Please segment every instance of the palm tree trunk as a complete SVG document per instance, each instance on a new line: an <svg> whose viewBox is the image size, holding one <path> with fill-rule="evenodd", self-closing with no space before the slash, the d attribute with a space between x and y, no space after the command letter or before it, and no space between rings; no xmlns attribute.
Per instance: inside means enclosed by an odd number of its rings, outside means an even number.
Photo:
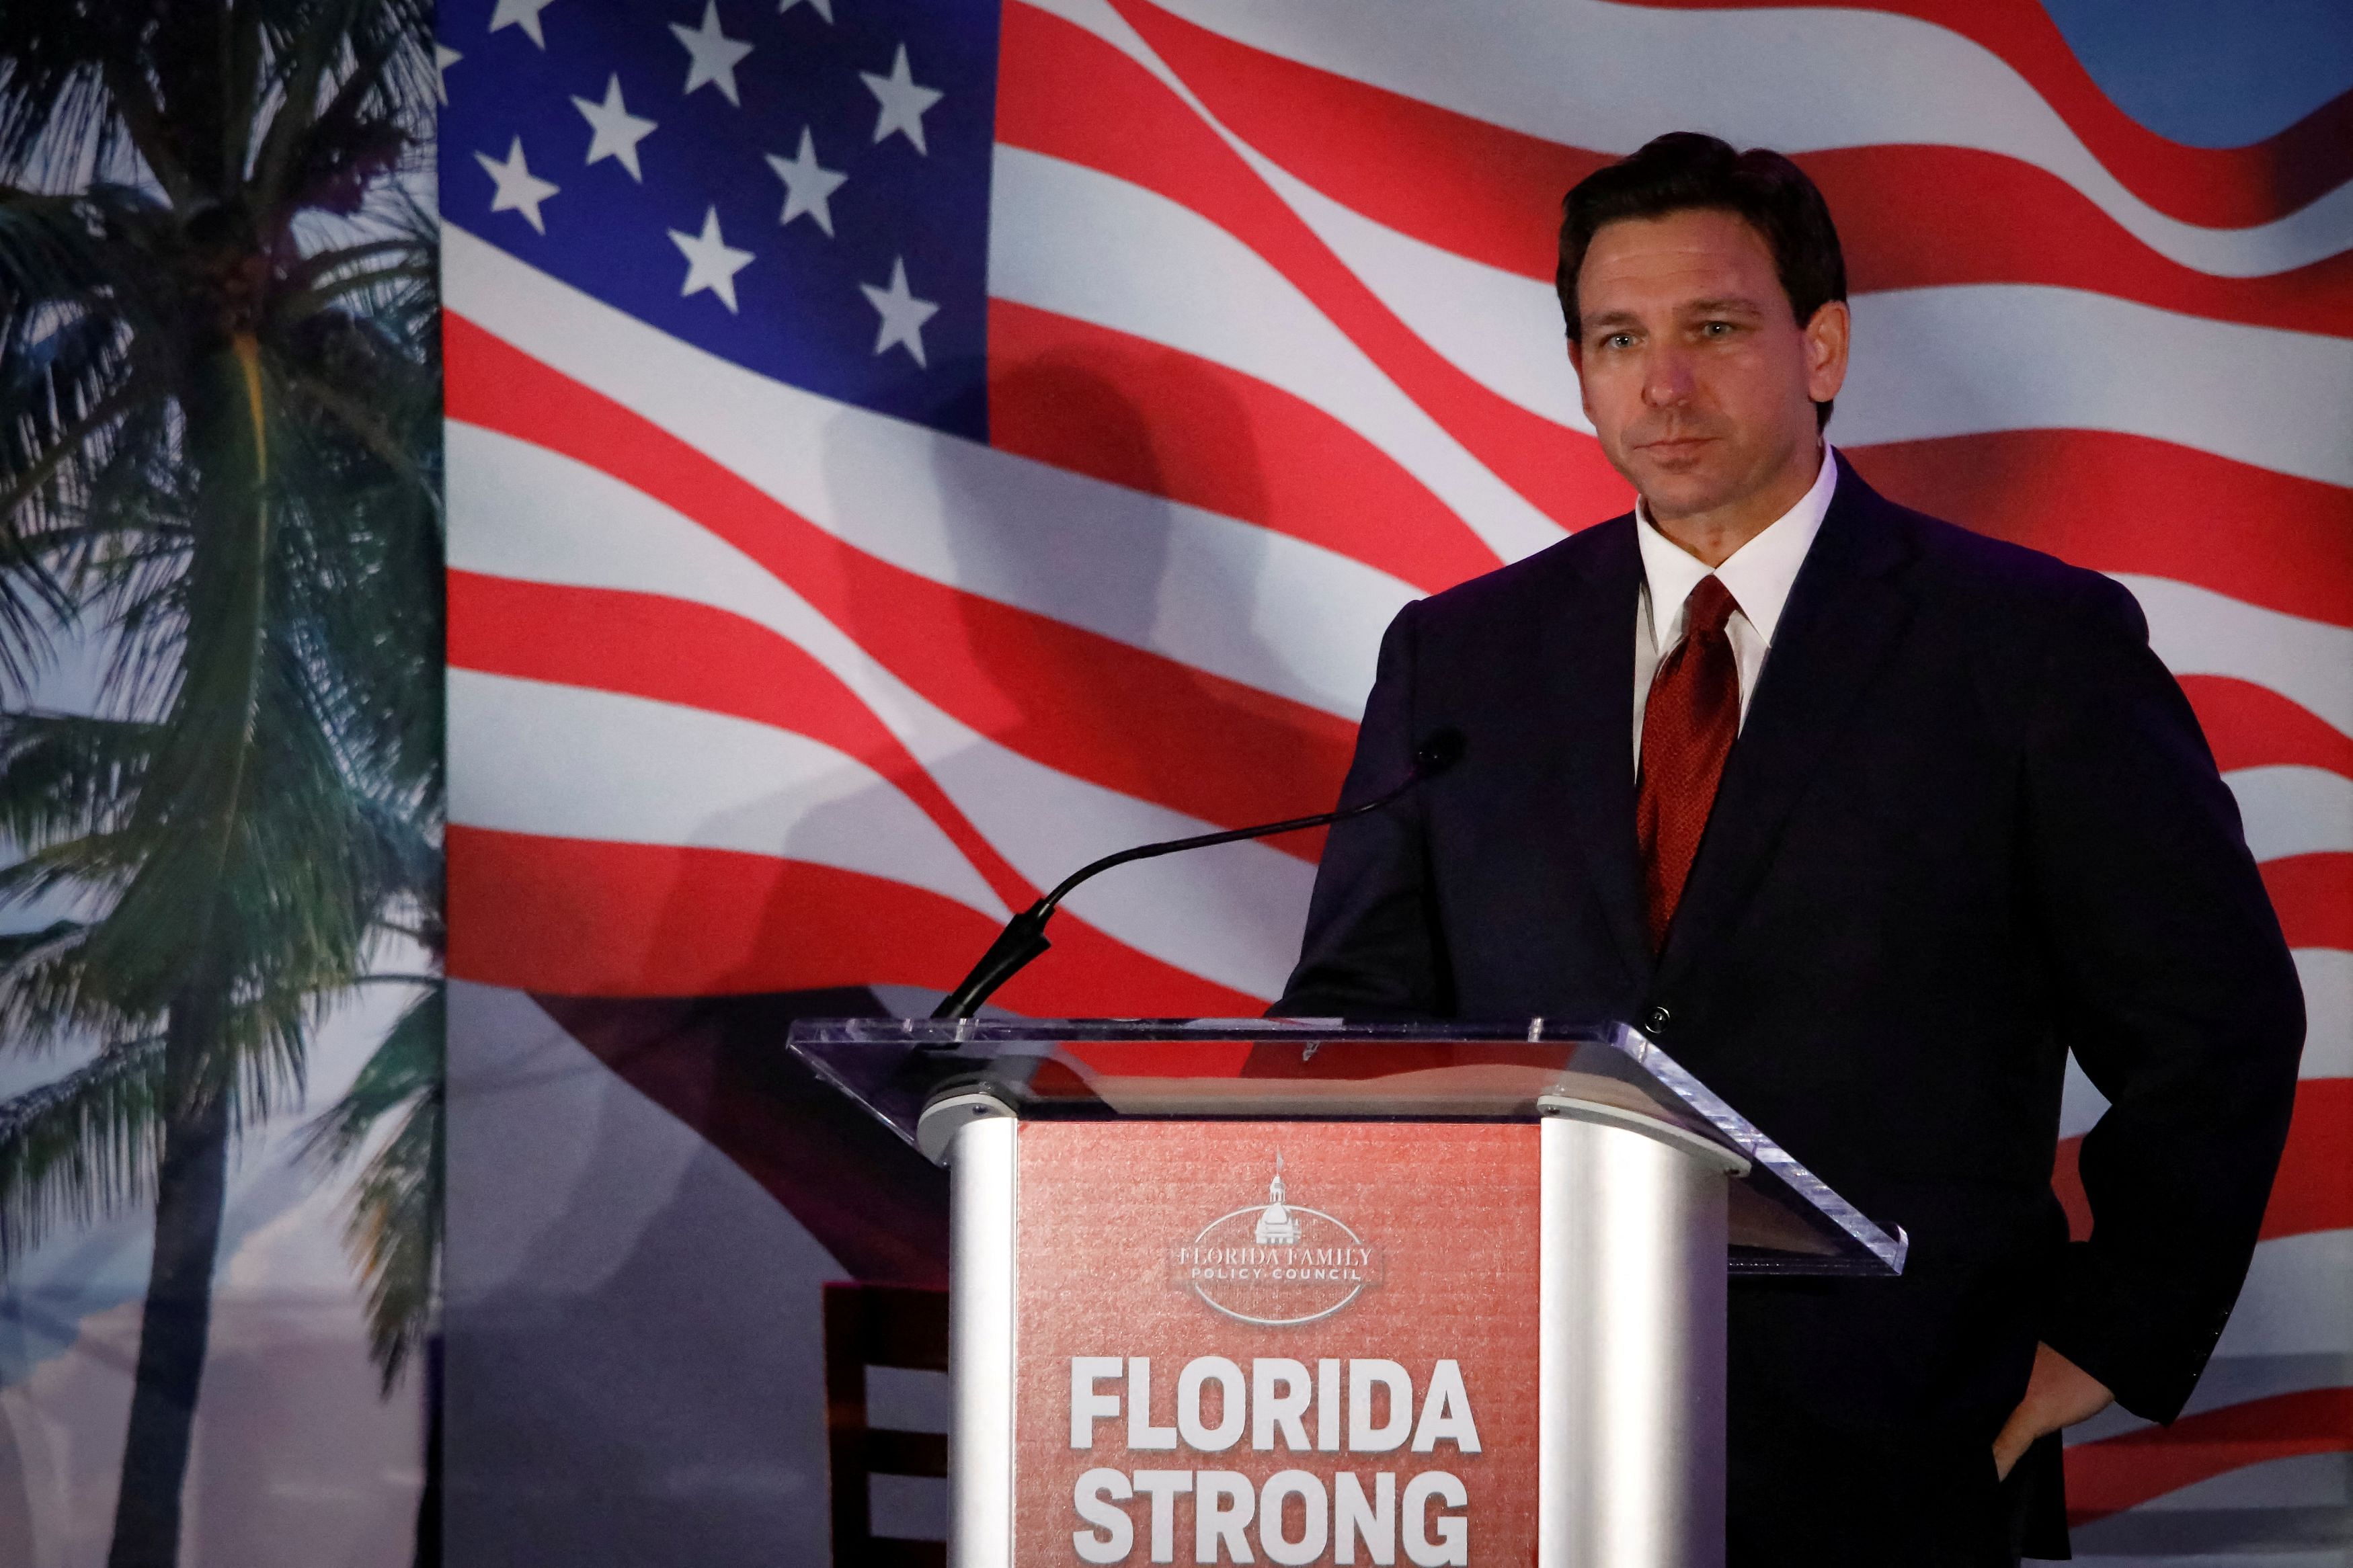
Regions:
<svg viewBox="0 0 2353 1568"><path fill-rule="evenodd" d="M193 1426L208 1343L211 1288L223 1218L230 1105L217 1066L219 1009L216 998L187 996L171 1008L166 1044L166 1074L174 1094L157 1177L153 1260L143 1315L109 1568L177 1568L184 1489Z"/></svg>
<svg viewBox="0 0 2353 1568"><path fill-rule="evenodd" d="M442 1335L437 1331L427 1337L422 1356L427 1421L424 1476L417 1516L417 1539L411 1568L441 1568L443 1558L443 1449L444 1362Z"/></svg>

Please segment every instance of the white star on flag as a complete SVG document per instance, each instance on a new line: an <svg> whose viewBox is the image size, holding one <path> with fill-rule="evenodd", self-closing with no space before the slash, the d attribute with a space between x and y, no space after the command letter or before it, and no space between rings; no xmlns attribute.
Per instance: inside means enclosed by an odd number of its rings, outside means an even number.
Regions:
<svg viewBox="0 0 2353 1568"><path fill-rule="evenodd" d="M898 46L892 73L888 78L867 72L859 73L881 105L873 139L878 144L893 132L903 133L919 153L927 155L922 115L943 98L943 92L918 85L912 79L907 48L902 42Z"/></svg>
<svg viewBox="0 0 2353 1568"><path fill-rule="evenodd" d="M829 26L834 21L831 0L808 0L813 8ZM791 12L801 0L782 0L779 8L779 15Z"/></svg>
<svg viewBox="0 0 2353 1568"><path fill-rule="evenodd" d="M478 152L477 160L497 185L491 206L491 212L517 211L543 236L546 233L539 205L558 192L558 185L535 176L529 171L519 137L513 138L507 159L501 163Z"/></svg>
<svg viewBox="0 0 2353 1568"><path fill-rule="evenodd" d="M492 34L509 26L519 26L536 46L544 50L546 46L539 14L552 4L554 0L499 0L488 27Z"/></svg>
<svg viewBox="0 0 2353 1568"><path fill-rule="evenodd" d="M903 346L920 367L928 368L921 333L922 327L939 310L938 304L916 298L910 293L902 258L895 258L889 289L861 283L859 287L881 317L874 353L879 356L893 345Z"/></svg>
<svg viewBox="0 0 2353 1568"><path fill-rule="evenodd" d="M607 156L617 160L636 182L642 183L637 143L657 128L657 122L628 114L616 72L608 77L608 90L602 104L575 95L571 100L591 125L593 132L586 161L589 165Z"/></svg>
<svg viewBox="0 0 2353 1568"><path fill-rule="evenodd" d="M754 253L731 247L724 244L714 206L709 206L701 236L691 237L676 230L668 231L669 237L689 261L689 271L681 290L681 299L705 289L713 292L732 314L738 310L733 277L754 259Z"/></svg>
<svg viewBox="0 0 2353 1568"><path fill-rule="evenodd" d="M690 94L702 85L714 82L730 103L741 108L733 68L754 49L751 44L728 37L722 32L716 12L716 0L708 0L701 29L691 29L681 24L670 24L670 29L691 54L690 70L683 92Z"/></svg>
<svg viewBox="0 0 2353 1568"><path fill-rule="evenodd" d="M437 98L443 105L448 102L446 74L448 67L463 59L461 53L437 41L435 45L437 74Z"/></svg>
<svg viewBox="0 0 2353 1568"><path fill-rule="evenodd" d="M829 211L829 197L847 179L846 174L824 169L817 162L811 131L805 125L796 159L788 161L769 153L765 160L786 186L786 196L779 224L787 225L797 216L808 215L829 238L835 233Z"/></svg>

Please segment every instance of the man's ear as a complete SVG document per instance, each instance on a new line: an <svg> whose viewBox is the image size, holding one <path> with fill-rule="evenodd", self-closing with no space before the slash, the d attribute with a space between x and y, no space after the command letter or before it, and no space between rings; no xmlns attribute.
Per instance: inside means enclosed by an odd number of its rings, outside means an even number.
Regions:
<svg viewBox="0 0 2353 1568"><path fill-rule="evenodd" d="M1844 300L1830 300L1821 305L1801 330L1806 342L1809 397L1815 403L1832 401L1842 386L1848 367L1852 321L1850 309Z"/></svg>

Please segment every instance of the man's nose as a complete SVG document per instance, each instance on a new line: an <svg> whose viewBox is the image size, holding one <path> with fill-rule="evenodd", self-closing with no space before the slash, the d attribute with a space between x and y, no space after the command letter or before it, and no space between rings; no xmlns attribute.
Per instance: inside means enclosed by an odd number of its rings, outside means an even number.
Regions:
<svg viewBox="0 0 2353 1568"><path fill-rule="evenodd" d="M1672 348L1659 348L1646 357L1642 389L1643 402L1651 407L1671 407L1689 400L1694 387L1694 377L1689 358Z"/></svg>

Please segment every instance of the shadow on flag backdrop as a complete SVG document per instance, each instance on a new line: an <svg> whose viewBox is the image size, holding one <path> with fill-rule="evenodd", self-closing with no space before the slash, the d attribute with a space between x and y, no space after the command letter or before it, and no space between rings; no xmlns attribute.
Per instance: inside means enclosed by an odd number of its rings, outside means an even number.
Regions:
<svg viewBox="0 0 2353 1568"><path fill-rule="evenodd" d="M2303 974L2313 1023L2288 1157L2246 1294L2187 1416L2162 1432L2116 1412L2076 1430L2068 1465L2079 1554L2093 1560L2342 1565L2353 1531L2353 96L2323 94L2221 151L2167 140L2112 102L2041 5L1898 0L1877 9L1506 0L445 0L440 16L450 537L451 973L470 985L453 1026L452 1084L484 1090L453 1125L451 1509L465 1521L468 1437L535 1433L536 1485L594 1484L617 1536L573 1523L575 1562L611 1558L635 1492L701 1496L689 1533L733 1508L744 1537L824 1551L824 1530L936 1536L937 1470L826 1493L815 1279L937 1288L941 1184L775 1058L795 1013L927 1006L1014 910L1084 859L1126 844L1321 809L1335 796L1382 628L1398 608L1628 506L1582 418L1550 284L1558 197L1597 164L1675 127L1790 151L1825 189L1844 237L1854 294L1854 367L1831 433L1875 486L1900 500L2115 574L2137 595L2226 771ZM1250 1013L1277 993L1292 960L1320 842L1305 836L1123 868L1070 900L1052 952L998 998L1029 1015ZM682 1433L764 1376L783 1392L756 1470L723 1508L670 1469L648 1399ZM702 1372L586 1384L578 1351L632 1331ZM474 1251L489 1236L628 1255L561 1285ZM774 1286L780 1343L754 1369L716 1300ZM511 1368L494 1416L464 1392L470 1301ZM878 1352L858 1399L937 1401L918 1350L898 1383ZM633 1137L675 1184L623 1226L637 1178ZM510 1406L547 1396L527 1364L570 1390L533 1425ZM2064 1131L2080 1136L2099 1103L2076 1077ZM744 1260L780 1249L801 1260L763 1286ZM515 1087L564 1079L571 1110ZM469 1257L500 1279L470 1296Z"/></svg>

